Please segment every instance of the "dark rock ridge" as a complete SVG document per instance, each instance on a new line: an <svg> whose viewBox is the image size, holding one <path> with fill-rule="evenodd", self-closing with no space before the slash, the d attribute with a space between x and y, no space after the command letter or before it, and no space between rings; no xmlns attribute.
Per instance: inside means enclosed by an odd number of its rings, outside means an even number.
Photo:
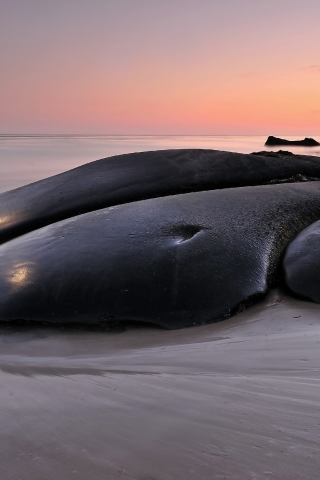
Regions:
<svg viewBox="0 0 320 480"><path fill-rule="evenodd" d="M176 195L130 203L108 208L71 218L27 234L0 246L0 318L3 322L18 319L53 322L113 323L119 320L147 321L169 328L178 328L220 320L238 311L252 299L264 294L273 283L281 255L286 247L300 231L320 217L320 185L317 181L300 184L289 184L247 187Z"/></svg>
<svg viewBox="0 0 320 480"><path fill-rule="evenodd" d="M303 140L292 141L275 137L273 136L269 136L265 144L266 145L274 146L281 145L303 146L311 147L320 145L317 141L312 138L306 138Z"/></svg>
<svg viewBox="0 0 320 480"><path fill-rule="evenodd" d="M121 155L96 161L63 173L5 193L0 195L0 244L23 234L66 218L114 205L163 196L190 192L275 183L301 181L302 177L307 180L320 178L320 158L316 157L272 158L268 157L210 150L193 150L169 150Z"/></svg>
<svg viewBox="0 0 320 480"><path fill-rule="evenodd" d="M320 221L317 221L302 231L297 236L288 247L284 257L283 264L286 284L293 292L304 297L311 299L316 303L320 303Z"/></svg>
<svg viewBox="0 0 320 480"><path fill-rule="evenodd" d="M320 218L320 158L296 155L281 150L277 152L255 152L251 155L205 150L169 150L125 155L100 160L61 174L0 195L0 258L0 321L35 321L116 325L123 321L150 322L169 328L178 328L220 320L240 311L273 286L283 251L299 232ZM293 277L285 265L287 279Z"/></svg>
<svg viewBox="0 0 320 480"><path fill-rule="evenodd" d="M295 156L294 155L293 153L289 151L280 150L277 152L269 151L265 151L253 152L252 155L270 157L275 158L279 158L291 156Z"/></svg>

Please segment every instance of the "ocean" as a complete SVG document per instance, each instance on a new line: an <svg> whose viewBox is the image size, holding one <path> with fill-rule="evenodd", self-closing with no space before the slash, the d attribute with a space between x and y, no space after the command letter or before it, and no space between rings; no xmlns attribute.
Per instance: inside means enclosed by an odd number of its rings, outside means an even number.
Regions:
<svg viewBox="0 0 320 480"><path fill-rule="evenodd" d="M245 153L264 150L278 150L279 148L270 148L263 146L268 136L146 136L84 135L0 135L0 193L9 190L40 180L98 159L127 153L166 149L195 148L213 149ZM320 156L320 147L283 147L283 149L302 154ZM286 137L288 139L297 139L297 137Z"/></svg>

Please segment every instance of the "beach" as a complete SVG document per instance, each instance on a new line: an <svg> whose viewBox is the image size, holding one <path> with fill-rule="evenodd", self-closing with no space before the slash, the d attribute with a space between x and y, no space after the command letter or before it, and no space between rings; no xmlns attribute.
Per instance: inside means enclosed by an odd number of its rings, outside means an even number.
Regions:
<svg viewBox="0 0 320 480"><path fill-rule="evenodd" d="M146 324L122 324L116 322L114 326L71 326L8 322L0 324L0 373L1 377L0 412L1 439L0 458L0 478L7 480L66 480L72 479L175 480L227 479L236 480L290 480L317 479L320 454L320 305L293 297L283 290L275 288L242 313L220 322L188 328L169 330ZM0 187L7 191L9 176L17 188L23 176L20 166L28 157L30 161L35 151L26 149L24 158L20 153L20 147L35 141L38 151L31 169L27 161L24 168L44 179L52 165L62 169L62 164L54 164L52 157L60 139L20 139L1 144L16 161L3 163L8 175L4 175ZM65 164L65 170L72 167L83 144L82 139ZM79 139L63 139L62 145L76 145ZM94 139L87 153L101 141ZM156 140L164 148L168 146L165 140ZM254 151L251 138L244 141ZM157 144L147 144L149 150L155 149ZM110 138L107 153L111 154Z"/></svg>
<svg viewBox="0 0 320 480"><path fill-rule="evenodd" d="M94 331L29 326L1 329L1 431L0 476L6 480L107 479L142 480L191 480L207 478L300 480L304 478L317 478L320 452L320 403L319 396L320 342L319 305L288 297L282 290L272 290L265 299L237 316L215 324L171 331L145 326L129 326L123 331Z"/></svg>
<svg viewBox="0 0 320 480"><path fill-rule="evenodd" d="M149 1L58 0L54 2L2 0L1 5L0 178L0 480L320 480L320 70L319 1L285 0L253 1L173 0Z"/></svg>

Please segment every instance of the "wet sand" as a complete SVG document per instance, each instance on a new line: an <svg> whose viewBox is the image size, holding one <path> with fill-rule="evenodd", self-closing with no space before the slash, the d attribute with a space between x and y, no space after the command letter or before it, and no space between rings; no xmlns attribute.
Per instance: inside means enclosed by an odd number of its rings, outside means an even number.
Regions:
<svg viewBox="0 0 320 480"><path fill-rule="evenodd" d="M310 480L319 478L320 458L320 305L290 298L278 290L273 290L264 300L237 316L220 323L174 331L166 331L151 327L130 328L122 332L98 332L38 327L2 329L0 333L1 350L0 359L1 390L0 395L0 478L4 480L103 480L186 480L221 479L244 480L272 479L283 480Z"/></svg>

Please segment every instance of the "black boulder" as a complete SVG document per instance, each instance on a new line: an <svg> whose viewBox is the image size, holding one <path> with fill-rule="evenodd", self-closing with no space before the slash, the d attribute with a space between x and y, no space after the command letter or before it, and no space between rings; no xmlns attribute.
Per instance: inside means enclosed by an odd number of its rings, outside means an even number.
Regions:
<svg viewBox="0 0 320 480"><path fill-rule="evenodd" d="M320 218L320 185L318 181L299 184L272 185L220 190L171 196L126 204L96 211L65 220L30 233L8 242L0 247L0 320L7 321L19 319L52 322L111 323L124 320L150 322L169 328L178 328L220 320L240 310L254 298L265 293L272 284L283 251L293 238L309 224Z"/></svg>

